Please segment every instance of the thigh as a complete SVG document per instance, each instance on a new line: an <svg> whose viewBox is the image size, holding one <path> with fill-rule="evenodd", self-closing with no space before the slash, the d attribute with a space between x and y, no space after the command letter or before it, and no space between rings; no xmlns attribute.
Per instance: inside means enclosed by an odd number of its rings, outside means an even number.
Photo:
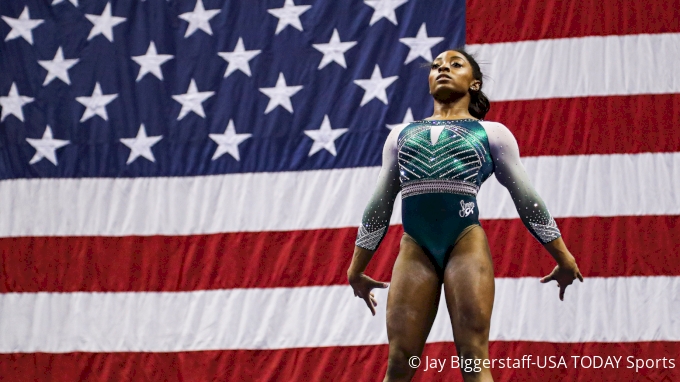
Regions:
<svg viewBox="0 0 680 382"><path fill-rule="evenodd" d="M456 244L451 252L444 274L444 284L445 296L452 324L455 343L460 355L465 356L467 348L474 352L468 356L488 358L488 337L494 297L494 280L493 265L486 236L481 226L476 226L465 234Z"/></svg>
<svg viewBox="0 0 680 382"><path fill-rule="evenodd" d="M440 296L441 285L434 267L420 246L407 235L401 239L400 252L395 263L388 296L387 309L387 329L391 352L398 350L413 355L420 355L422 351L436 314Z"/></svg>

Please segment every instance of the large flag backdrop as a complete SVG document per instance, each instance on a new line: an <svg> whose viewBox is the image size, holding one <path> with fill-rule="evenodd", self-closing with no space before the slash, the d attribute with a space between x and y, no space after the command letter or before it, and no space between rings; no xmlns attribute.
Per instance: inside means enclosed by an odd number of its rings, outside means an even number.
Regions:
<svg viewBox="0 0 680 382"><path fill-rule="evenodd" d="M387 356L384 291L378 291L378 316L371 317L363 302L353 297L345 276L361 214L377 177L382 145L392 126L431 115L425 64L440 51L465 44L484 63L485 88L493 102L487 119L505 123L515 133L532 180L552 211L587 281L569 288L564 302L558 301L556 288L537 283L554 266L551 258L521 225L508 194L492 177L483 188L478 201L495 262L496 295L491 332L491 358L565 356L567 367L494 368L498 380L680 380L680 274L678 225L680 210L680 2L573 1L275 0L252 2L224 0L15 0L0 2L0 267L0 380L315 380L377 380L383 377ZM388 234L367 272L379 280L389 280L401 233L399 202ZM423 356L446 358L455 354L448 317L442 304ZM459 371L446 366L442 372L418 370L417 380L457 380ZM571 356L620 356L618 365L601 368Z"/></svg>

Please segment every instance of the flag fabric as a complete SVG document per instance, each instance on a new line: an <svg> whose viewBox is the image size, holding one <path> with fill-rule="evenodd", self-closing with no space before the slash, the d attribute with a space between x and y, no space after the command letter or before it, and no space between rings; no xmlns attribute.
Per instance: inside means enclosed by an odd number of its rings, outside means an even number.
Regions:
<svg viewBox="0 0 680 382"><path fill-rule="evenodd" d="M490 355L496 380L680 380L680 234L680 64L680 4L678 0L625 3L617 1L576 1L272 0L253 2L226 0L12 0L0 4L0 381L191 380L373 381L384 377L388 352L385 319L386 290L376 291L379 304L375 318L353 294L345 278L361 216L377 178L383 142L394 126L432 115L432 102L427 89L428 64L440 51L465 45L480 61L492 107L486 119L503 123L515 134L530 177L551 211L586 280L568 288L564 302L559 302L557 288L537 282L555 263L523 226L506 191L491 177L477 199L495 266L496 290L490 337ZM416 375L417 380L461 380L448 316L443 299ZM366 273L388 282L402 232L399 200L389 230ZM446 361L440 369L428 367L431 360Z"/></svg>

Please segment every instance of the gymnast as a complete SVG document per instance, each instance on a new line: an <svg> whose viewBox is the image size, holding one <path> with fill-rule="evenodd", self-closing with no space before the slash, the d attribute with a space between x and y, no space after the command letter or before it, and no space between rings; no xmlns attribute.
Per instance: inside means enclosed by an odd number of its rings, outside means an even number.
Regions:
<svg viewBox="0 0 680 382"><path fill-rule="evenodd" d="M507 188L524 225L558 263L550 274L540 280L544 283L555 280L559 289L559 298L563 300L566 287L576 279L584 281L575 260L562 239L557 225L540 196L535 191L520 160L518 145L511 131L501 123L482 121L491 104L482 91L483 77L479 65L471 55L461 49L444 51L432 62L429 77L429 89L434 101L434 112L431 117L391 131L384 145L381 170L376 188L365 210L358 233L353 256L347 275L356 296L364 300L373 315L378 304L371 289L388 287L386 283L376 281L363 273L387 231L395 199L400 190L402 199L402 219L404 231L394 268L387 301L387 328L389 347L387 372L384 381L410 381L416 370L408 365L409 357L421 355L436 314L443 284L444 293L452 326L458 356L468 359L488 359L489 330L494 297L494 271L487 238L480 224L476 196L481 185L493 173L501 184ZM461 370L465 381L493 381L489 368L473 371Z"/></svg>

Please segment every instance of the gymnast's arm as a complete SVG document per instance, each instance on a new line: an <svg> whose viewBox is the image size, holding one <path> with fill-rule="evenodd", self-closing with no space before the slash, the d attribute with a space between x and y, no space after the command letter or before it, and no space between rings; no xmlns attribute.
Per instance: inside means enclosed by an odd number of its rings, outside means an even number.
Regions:
<svg viewBox="0 0 680 382"><path fill-rule="evenodd" d="M387 288L386 283L376 281L363 274L375 251L386 234L389 226L395 199L400 189L399 171L397 157L397 141L401 128L395 128L388 136L383 149L382 164L375 190L364 212L361 224L359 228L354 250L352 261L347 272L348 280L354 291L354 295L364 300L374 316L376 307L377 303L371 290L375 288Z"/></svg>
<svg viewBox="0 0 680 382"><path fill-rule="evenodd" d="M512 133L503 124L492 122L483 122L489 141L490 150L494 165L494 171L497 179L510 193L521 220L534 237L544 246L556 261L557 265L551 274L543 278L541 282L557 281L560 288L560 299L563 299L565 289L577 278L583 282L583 277L580 272L573 256L566 247L556 223L540 196L536 192L528 177L520 158L518 145Z"/></svg>

